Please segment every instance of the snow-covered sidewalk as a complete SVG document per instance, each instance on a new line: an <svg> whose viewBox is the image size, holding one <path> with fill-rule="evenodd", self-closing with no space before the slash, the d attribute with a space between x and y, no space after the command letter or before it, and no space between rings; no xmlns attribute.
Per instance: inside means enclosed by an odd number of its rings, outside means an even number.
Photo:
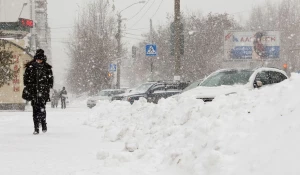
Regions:
<svg viewBox="0 0 300 175"><path fill-rule="evenodd" d="M96 174L101 171L101 166L99 161L96 156L97 152L102 149L119 150L124 146L122 145L101 142L97 129L82 125L82 121L87 117L88 109L70 108L65 110L59 109L48 109L48 132L36 136L32 134L33 131L32 112L0 112L0 174L5 175L23 175L44 174L48 175L85 174Z"/></svg>

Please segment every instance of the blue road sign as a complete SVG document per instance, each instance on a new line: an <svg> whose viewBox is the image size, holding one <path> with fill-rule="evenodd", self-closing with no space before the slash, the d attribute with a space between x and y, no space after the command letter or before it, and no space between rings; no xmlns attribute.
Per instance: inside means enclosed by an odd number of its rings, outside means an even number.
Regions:
<svg viewBox="0 0 300 175"><path fill-rule="evenodd" d="M116 72L117 70L117 65L115 64L110 64L109 67L109 72Z"/></svg>
<svg viewBox="0 0 300 175"><path fill-rule="evenodd" d="M146 56L157 56L157 46L154 44L148 44L150 45L146 45Z"/></svg>

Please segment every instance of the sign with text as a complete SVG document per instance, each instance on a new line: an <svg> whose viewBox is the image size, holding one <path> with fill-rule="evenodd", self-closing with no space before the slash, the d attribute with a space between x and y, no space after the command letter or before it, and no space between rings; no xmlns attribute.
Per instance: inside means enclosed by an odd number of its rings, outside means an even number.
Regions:
<svg viewBox="0 0 300 175"><path fill-rule="evenodd" d="M20 25L24 27L33 28L34 25L33 20L26 19L22 18L19 18Z"/></svg>
<svg viewBox="0 0 300 175"><path fill-rule="evenodd" d="M225 59L230 60L243 60L247 59L251 60L272 59L280 59L280 32L276 31L260 31L254 32L248 31L250 32L240 31L225 31L224 36L224 51Z"/></svg>

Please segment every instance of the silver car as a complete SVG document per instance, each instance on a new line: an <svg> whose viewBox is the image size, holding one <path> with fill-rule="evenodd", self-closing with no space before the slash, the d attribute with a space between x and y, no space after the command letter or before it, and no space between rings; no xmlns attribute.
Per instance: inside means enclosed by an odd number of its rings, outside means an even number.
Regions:
<svg viewBox="0 0 300 175"><path fill-rule="evenodd" d="M126 90L114 89L108 89L100 91L98 95L89 98L87 102L87 106L90 108L92 108L100 101L105 101L103 100L111 101L112 97L115 95L121 94L126 92L124 91Z"/></svg>

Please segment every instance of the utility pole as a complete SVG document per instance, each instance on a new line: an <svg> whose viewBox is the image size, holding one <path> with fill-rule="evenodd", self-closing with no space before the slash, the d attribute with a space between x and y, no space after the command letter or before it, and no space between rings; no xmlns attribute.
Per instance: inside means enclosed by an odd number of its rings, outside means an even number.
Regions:
<svg viewBox="0 0 300 175"><path fill-rule="evenodd" d="M30 41L30 52L35 52L36 48L36 35L35 31L36 25L35 20L35 16L33 12L35 11L34 4L35 6L35 0L30 0L30 17L32 21L33 19L34 24L32 29L30 29L31 34Z"/></svg>
<svg viewBox="0 0 300 175"><path fill-rule="evenodd" d="M132 4L127 7L119 12L118 15L118 32L116 36L118 48L117 49L117 88L120 89L120 82L121 70L120 65L121 67L121 58L122 50L121 39L122 35L121 26L122 22L121 13L125 10L137 4L145 3L147 1L139 1L137 2Z"/></svg>
<svg viewBox="0 0 300 175"><path fill-rule="evenodd" d="M118 32L116 37L117 41L118 48L117 49L117 85L116 85L119 90L120 88L120 78L121 72L119 71L121 71L120 67L121 57L122 48L121 43L121 22L122 24L121 14L118 14Z"/></svg>
<svg viewBox="0 0 300 175"><path fill-rule="evenodd" d="M181 72L181 64L180 55L181 57L180 48L180 35L181 29L180 31L181 23L180 5L180 0L174 0L175 2L175 13L174 17L175 33L175 48L174 52L175 58L175 75L173 76L179 76L179 80L180 80Z"/></svg>
<svg viewBox="0 0 300 175"><path fill-rule="evenodd" d="M150 43L153 44L153 28L152 19L150 19ZM153 63L154 65L153 61L153 57L149 58L151 59L150 67L151 71L151 81L153 81Z"/></svg>

